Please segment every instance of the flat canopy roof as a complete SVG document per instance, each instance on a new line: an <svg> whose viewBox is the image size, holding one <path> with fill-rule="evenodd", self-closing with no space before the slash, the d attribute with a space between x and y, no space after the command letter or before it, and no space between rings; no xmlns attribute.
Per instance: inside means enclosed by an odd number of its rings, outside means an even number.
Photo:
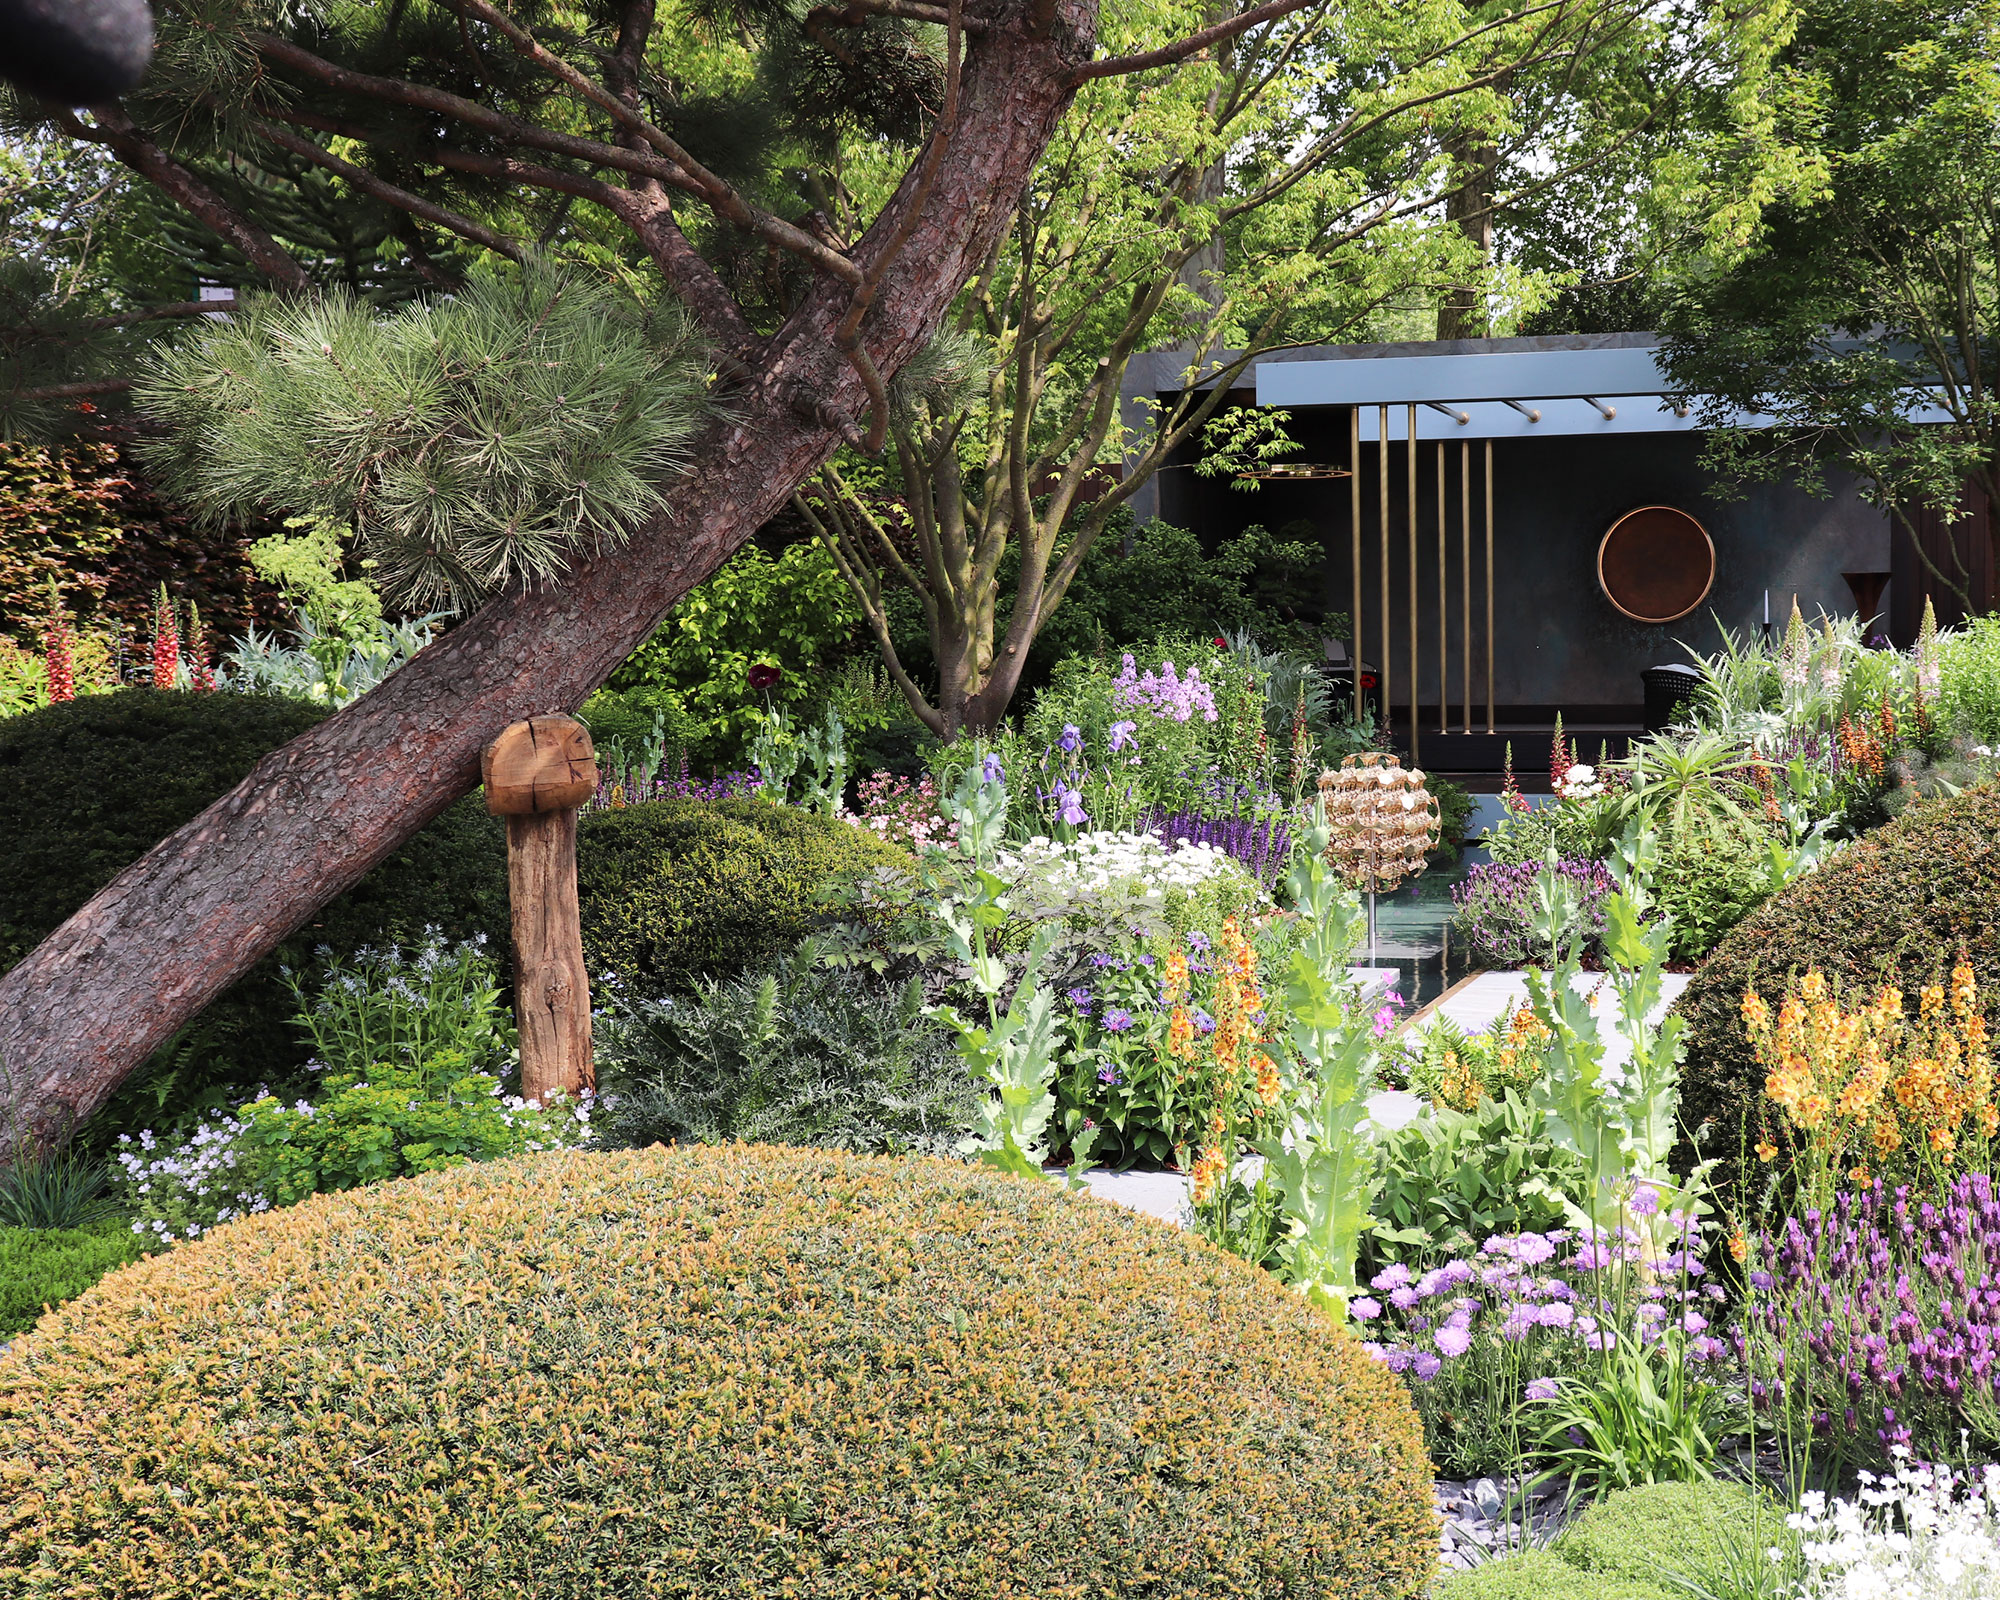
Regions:
<svg viewBox="0 0 2000 1600"><path fill-rule="evenodd" d="M1362 439L1373 443L1379 431L1378 407L1390 406L1389 437L1408 437L1407 406L1417 404L1419 440L1590 434L1606 435L1694 430L1698 421L1661 398L1667 383L1650 345L1612 347L1520 349L1467 354L1381 355L1260 361L1254 369L1257 404L1268 406L1362 406ZM1758 419L1742 414L1736 426L1755 426Z"/></svg>

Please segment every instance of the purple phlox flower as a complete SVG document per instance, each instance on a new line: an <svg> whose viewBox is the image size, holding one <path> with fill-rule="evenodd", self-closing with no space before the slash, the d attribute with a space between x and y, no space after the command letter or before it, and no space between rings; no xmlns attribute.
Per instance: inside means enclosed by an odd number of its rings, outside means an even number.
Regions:
<svg viewBox="0 0 2000 1600"><path fill-rule="evenodd" d="M1073 724L1065 724L1057 745L1066 753L1074 753L1080 749L1082 744L1082 736L1077 726Z"/></svg>
<svg viewBox="0 0 2000 1600"><path fill-rule="evenodd" d="M1379 1301L1367 1296L1360 1296L1351 1301L1349 1307L1350 1314L1357 1320L1368 1321L1373 1320L1381 1315L1382 1307Z"/></svg>
<svg viewBox="0 0 2000 1600"><path fill-rule="evenodd" d="M1093 993L1088 987L1078 986L1067 989L1066 996L1072 1005L1080 1012L1087 1014L1094 1003Z"/></svg>
<svg viewBox="0 0 2000 1600"><path fill-rule="evenodd" d="M1107 1065L1099 1069L1097 1076L1100 1083L1109 1086L1115 1086L1121 1082L1119 1074L1115 1065Z"/></svg>
<svg viewBox="0 0 2000 1600"><path fill-rule="evenodd" d="M1544 1377L1529 1381L1524 1392L1527 1399L1533 1401L1545 1401L1555 1399L1559 1392L1559 1381L1551 1377Z"/></svg>
<svg viewBox="0 0 2000 1600"><path fill-rule="evenodd" d="M1136 740L1133 736L1137 726L1136 722L1129 720L1119 720L1111 725L1109 737L1109 748L1112 753L1117 753L1125 749L1136 745Z"/></svg>
<svg viewBox="0 0 2000 1600"><path fill-rule="evenodd" d="M1103 1017L1103 1026L1107 1031L1116 1033L1128 1030L1133 1026L1133 1019L1129 1011L1122 1008L1111 1008Z"/></svg>

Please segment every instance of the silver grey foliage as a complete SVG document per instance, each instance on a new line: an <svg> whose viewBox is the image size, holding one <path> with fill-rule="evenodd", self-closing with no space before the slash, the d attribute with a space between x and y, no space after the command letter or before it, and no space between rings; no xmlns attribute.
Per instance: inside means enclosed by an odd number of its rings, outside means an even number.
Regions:
<svg viewBox="0 0 2000 1600"><path fill-rule="evenodd" d="M676 306L646 306L616 285L538 260L481 269L459 294L380 313L337 291L304 300L259 299L154 358L134 395L142 412L169 431L151 450L152 464L184 499L217 521L251 512L329 516L354 525L387 593L404 605L468 608L505 585L553 582L579 557L616 547L664 504L669 487L691 464L689 441L709 415L706 350Z"/></svg>

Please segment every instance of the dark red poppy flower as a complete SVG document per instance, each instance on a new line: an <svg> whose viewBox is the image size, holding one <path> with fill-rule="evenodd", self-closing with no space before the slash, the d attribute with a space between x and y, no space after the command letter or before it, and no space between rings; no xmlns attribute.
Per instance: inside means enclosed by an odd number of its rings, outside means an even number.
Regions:
<svg viewBox="0 0 2000 1600"><path fill-rule="evenodd" d="M1364 673L1361 677L1361 688L1366 689L1372 689L1377 686L1378 678L1373 674Z"/></svg>
<svg viewBox="0 0 2000 1600"><path fill-rule="evenodd" d="M758 663L749 667L747 675L750 687L760 691L768 690L776 686L781 679L782 673L778 666L767 663Z"/></svg>
<svg viewBox="0 0 2000 1600"><path fill-rule="evenodd" d="M1227 648L1227 638L1218 635L1213 642L1217 648Z"/></svg>

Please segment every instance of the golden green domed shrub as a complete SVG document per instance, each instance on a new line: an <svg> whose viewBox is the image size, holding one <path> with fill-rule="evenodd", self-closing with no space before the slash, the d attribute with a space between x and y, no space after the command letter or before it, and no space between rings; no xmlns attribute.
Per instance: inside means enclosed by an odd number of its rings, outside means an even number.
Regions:
<svg viewBox="0 0 2000 1600"><path fill-rule="evenodd" d="M1438 1548L1418 1422L1394 1377L1258 1269L1114 1206L949 1162L738 1146L521 1157L310 1200L125 1269L48 1317L0 1363L0 1594L143 1600L651 1597L1320 1597L1408 1600L1424 1591Z"/></svg>

